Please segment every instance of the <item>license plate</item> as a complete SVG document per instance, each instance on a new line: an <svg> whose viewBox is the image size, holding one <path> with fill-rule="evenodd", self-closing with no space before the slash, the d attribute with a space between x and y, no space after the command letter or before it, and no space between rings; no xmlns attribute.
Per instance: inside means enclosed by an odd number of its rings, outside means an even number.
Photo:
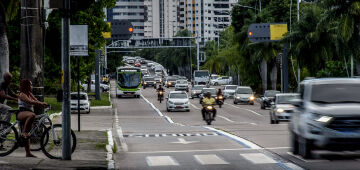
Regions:
<svg viewBox="0 0 360 170"><path fill-rule="evenodd" d="M176 106L176 108L184 108L181 106Z"/></svg>

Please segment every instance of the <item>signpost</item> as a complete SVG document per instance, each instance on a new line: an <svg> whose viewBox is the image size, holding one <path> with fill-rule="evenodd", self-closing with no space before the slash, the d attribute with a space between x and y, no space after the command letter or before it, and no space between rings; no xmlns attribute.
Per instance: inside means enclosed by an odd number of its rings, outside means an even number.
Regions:
<svg viewBox="0 0 360 170"><path fill-rule="evenodd" d="M248 29L248 37L251 42L275 42L280 41L287 32L288 28L286 23L261 23L257 24L251 24ZM288 70L287 45L288 44L284 43L282 59L282 85L284 93L288 92Z"/></svg>
<svg viewBox="0 0 360 170"><path fill-rule="evenodd" d="M80 56L88 56L88 26L86 25L70 25L70 56L77 56L77 74L78 88L77 86L78 93L77 100L78 100L77 104L78 118L78 131L80 131Z"/></svg>

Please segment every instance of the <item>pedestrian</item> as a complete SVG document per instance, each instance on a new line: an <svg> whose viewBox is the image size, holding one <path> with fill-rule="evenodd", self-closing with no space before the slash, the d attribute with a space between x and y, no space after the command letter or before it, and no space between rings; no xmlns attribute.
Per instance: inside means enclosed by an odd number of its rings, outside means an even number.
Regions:
<svg viewBox="0 0 360 170"><path fill-rule="evenodd" d="M4 120L5 121L10 122L11 118L11 113L8 111L11 110L11 107L5 104L5 101L8 100L14 100L16 101L18 97L15 93L10 90L9 88L10 82L11 84L12 77L11 73L7 72L3 75L3 82L1 82L0 87L0 120Z"/></svg>
<svg viewBox="0 0 360 170"><path fill-rule="evenodd" d="M25 148L26 153L26 157L37 157L33 155L32 155L30 151L30 148L29 133L32 128L32 126L36 116L34 112L34 105L40 107L46 107L48 103L38 101L34 96L32 93L32 84L30 80L22 80L20 84L20 93L18 97L18 102L20 111L17 116L17 118L23 125L22 136L26 139Z"/></svg>

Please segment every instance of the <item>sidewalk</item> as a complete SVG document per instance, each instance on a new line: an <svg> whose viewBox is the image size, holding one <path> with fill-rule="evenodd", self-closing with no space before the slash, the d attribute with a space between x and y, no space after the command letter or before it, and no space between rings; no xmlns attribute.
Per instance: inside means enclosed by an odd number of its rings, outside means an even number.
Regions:
<svg viewBox="0 0 360 170"><path fill-rule="evenodd" d="M26 158L24 148L19 148L11 154L5 157L0 157L0 169L108 169L107 153L106 146L108 144L107 129L112 129L113 119L113 109L107 109L105 110L92 110L90 114L81 114L81 132L78 132L77 119L77 114L72 114L71 118L72 124L72 128L76 135L77 139L77 144L75 152L72 155L72 161L54 160L47 158L41 151L31 152L39 158ZM61 117L58 117L53 121L57 123L61 121Z"/></svg>

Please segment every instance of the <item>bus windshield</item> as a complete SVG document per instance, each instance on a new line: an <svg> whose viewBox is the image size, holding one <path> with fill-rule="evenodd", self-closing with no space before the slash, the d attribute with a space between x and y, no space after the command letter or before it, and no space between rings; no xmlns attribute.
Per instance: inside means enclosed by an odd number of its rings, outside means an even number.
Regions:
<svg viewBox="0 0 360 170"><path fill-rule="evenodd" d="M136 72L132 73L119 73L118 76L118 83L120 87L125 88L136 88L140 85L141 81L141 74L140 74Z"/></svg>
<svg viewBox="0 0 360 170"><path fill-rule="evenodd" d="M197 77L208 77L209 76L209 72L207 71L196 71L194 76Z"/></svg>

